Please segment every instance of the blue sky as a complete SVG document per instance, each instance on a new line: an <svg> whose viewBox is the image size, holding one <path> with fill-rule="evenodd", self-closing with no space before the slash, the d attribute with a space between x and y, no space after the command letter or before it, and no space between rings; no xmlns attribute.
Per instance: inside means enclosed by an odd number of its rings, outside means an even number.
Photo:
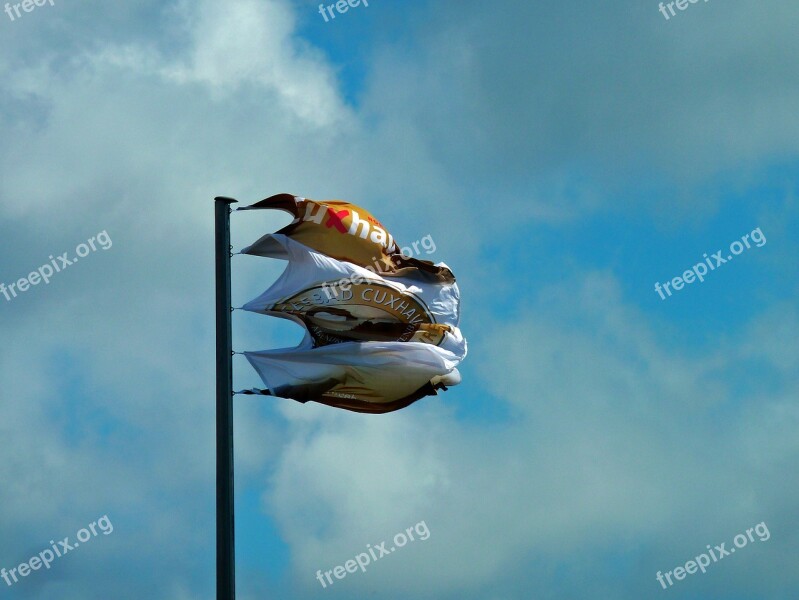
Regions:
<svg viewBox="0 0 799 600"><path fill-rule="evenodd" d="M9 302L0 294L0 568L12 568L106 514L115 528L9 587L0 579L0 595L15 599L161 598L173 600L214 598L214 427L213 196L226 194L248 204L279 192L362 204L406 244L430 234L437 245L430 259L447 262L457 276L462 296L462 330L470 342L461 385L391 415L361 415L267 398L236 398L238 598L605 599L677 598L779 599L797 596L799 368L799 177L798 8L788 0L699 2L666 21L655 2L537 5L517 0L372 1L325 23L316 3L291 0L54 2L14 19L0 12L0 283L8 285L105 230L114 246L94 253ZM233 345L240 351L296 345L302 334L291 322L235 312ZM314 577L424 520L431 534L324 589ZM663 591L656 577L761 523L771 534ZM654 288L758 228L766 239L664 301ZM234 304L241 305L267 288L283 269L278 261L237 255L233 275ZM259 211L232 215L233 245L238 249L288 221ZM234 364L236 389L259 386L258 377L239 356Z"/></svg>

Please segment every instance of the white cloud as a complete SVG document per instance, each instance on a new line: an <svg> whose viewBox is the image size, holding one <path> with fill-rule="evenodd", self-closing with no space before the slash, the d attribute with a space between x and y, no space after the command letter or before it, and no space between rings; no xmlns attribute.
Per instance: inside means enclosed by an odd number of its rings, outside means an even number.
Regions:
<svg viewBox="0 0 799 600"><path fill-rule="evenodd" d="M424 400L409 412L383 419L348 419L320 410L318 426L292 421L290 442L282 455L268 500L293 550L298 585L310 582L317 568L328 569L422 518L431 527L431 544L411 546L383 561L404 560L391 568L348 578L340 594L360 594L373 587L392 587L391 597L480 597L500 580L550 582L549 564L577 564L621 597L638 598L644 593L637 580L682 558L683 562L709 542L765 519L779 522L789 515L771 508L775 499L799 494L795 486L773 487L756 474L767 455L772 477L780 478L799 455L792 431L797 415L785 396L797 390L794 382L777 397L742 398L724 380L718 369L736 369L737 356L723 349L711 356L681 357L655 343L655 334L620 296L612 277L593 274L542 292L534 310L520 322L488 324L473 335L484 384L495 391L498 400L513 406L509 423L480 427L461 422L436 400ZM638 564L645 572L617 582L593 560L633 544L635 540L649 540L659 549L656 558ZM713 428L713 413L722 406L726 421ZM452 403L461 391L456 388L443 397ZM769 345L766 332L750 343ZM540 597L556 597L545 587Z"/></svg>

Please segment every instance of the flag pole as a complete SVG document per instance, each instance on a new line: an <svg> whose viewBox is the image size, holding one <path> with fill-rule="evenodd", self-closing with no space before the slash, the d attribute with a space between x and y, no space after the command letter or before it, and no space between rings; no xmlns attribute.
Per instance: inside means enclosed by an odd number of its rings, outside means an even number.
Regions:
<svg viewBox="0 0 799 600"><path fill-rule="evenodd" d="M238 201L225 197L215 197L216 308L217 371L216 402L216 456L217 584L217 600L235 600L234 481L232 351L231 284L230 205Z"/></svg>

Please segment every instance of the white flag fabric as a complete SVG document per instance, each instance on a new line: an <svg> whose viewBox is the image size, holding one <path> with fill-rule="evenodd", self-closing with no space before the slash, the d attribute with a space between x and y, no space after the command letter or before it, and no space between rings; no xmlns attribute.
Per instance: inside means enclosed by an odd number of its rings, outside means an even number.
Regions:
<svg viewBox="0 0 799 600"><path fill-rule="evenodd" d="M384 413L404 408L420 398L460 382L460 375L456 367L462 358L455 353L440 347L418 342L346 342L317 348L272 350L260 352L245 352L246 357L259 374L272 394L304 402L309 400L357 412Z"/></svg>
<svg viewBox="0 0 799 600"><path fill-rule="evenodd" d="M453 340L444 334L457 328L459 321L459 290L454 280L443 280L425 271L408 269L404 276L395 276L389 279L372 270L323 255L281 234L271 234L259 240L259 255L287 259L287 267L275 283L257 298L244 305L245 310L291 319L305 326L315 346L351 341L416 341L437 344ZM465 342L462 350L465 357Z"/></svg>

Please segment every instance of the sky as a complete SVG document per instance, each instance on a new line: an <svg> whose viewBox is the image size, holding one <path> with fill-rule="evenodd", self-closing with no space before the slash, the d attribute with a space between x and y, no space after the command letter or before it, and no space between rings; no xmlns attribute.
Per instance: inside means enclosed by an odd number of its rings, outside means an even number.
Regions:
<svg viewBox="0 0 799 600"><path fill-rule="evenodd" d="M602 3L451 0L372 0L324 20L318 3L295 0L142 0L135 2L49 0L0 14L0 282L7 288L36 271L49 279L0 297L0 568L20 575L0 583L0 598L205 600L215 598L214 196L225 195L247 205L277 193L352 202L375 214L401 243L432 237L436 250L421 258L445 262L457 276L462 302L461 329L470 343L460 385L390 415L364 415L276 398L235 397L237 598L483 600L548 599L781 599L799 596L799 305L799 36L799 6L787 0L708 0L661 12L655 1ZM232 319L236 351L291 347L303 337L298 325L237 311ZM259 256L233 259L233 303L239 307L271 285L285 265ZM288 223L288 216L250 211L231 215L235 250ZM327 584L316 577L383 544L396 550ZM242 357L234 357L234 388L259 387L260 380ZM695 564L712 553L704 573Z"/></svg>

